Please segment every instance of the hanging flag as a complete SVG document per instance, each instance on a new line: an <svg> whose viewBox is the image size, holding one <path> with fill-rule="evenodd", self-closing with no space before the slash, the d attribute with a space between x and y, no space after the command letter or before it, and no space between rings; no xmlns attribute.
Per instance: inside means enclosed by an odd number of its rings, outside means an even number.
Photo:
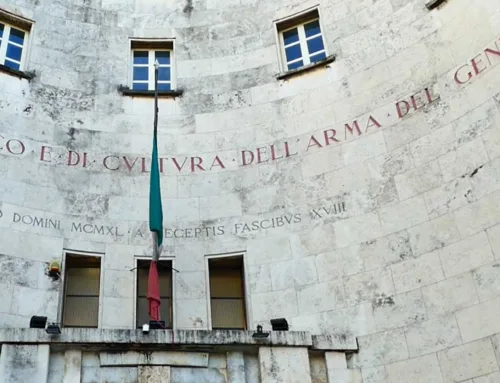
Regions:
<svg viewBox="0 0 500 383"><path fill-rule="evenodd" d="M157 138L158 112L158 70L159 64L156 60L155 67L155 101L153 142L150 178L149 209L149 226L153 239L153 254L150 266L148 281L148 310L151 321L160 321L160 305L159 282L157 264L162 249L163 235L163 217L161 197L160 180L158 161Z"/></svg>

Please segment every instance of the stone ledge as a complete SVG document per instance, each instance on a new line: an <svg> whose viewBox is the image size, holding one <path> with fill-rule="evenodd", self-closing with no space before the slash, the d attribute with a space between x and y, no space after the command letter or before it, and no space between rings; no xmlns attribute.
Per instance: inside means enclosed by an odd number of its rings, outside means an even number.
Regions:
<svg viewBox="0 0 500 383"><path fill-rule="evenodd" d="M426 4L427 9L431 10L432 9L437 7L446 1L447 0L428 0Z"/></svg>
<svg viewBox="0 0 500 383"><path fill-rule="evenodd" d="M328 64L334 61L335 61L336 56L335 55L332 55L328 56L322 60L295 69L280 73L276 75L276 79L280 80L288 78L293 76L298 75L303 73L314 69Z"/></svg>
<svg viewBox="0 0 500 383"><path fill-rule="evenodd" d="M148 97L150 98L155 96L155 91L151 90L133 90L127 87L123 86L119 86L117 90L125 96L136 97ZM184 90L178 89L180 90L158 91L158 97L169 97L174 98L182 96Z"/></svg>
<svg viewBox="0 0 500 383"><path fill-rule="evenodd" d="M316 350L331 351L358 351L358 346L356 337L352 336L348 337L342 334L331 334L327 335L312 335L312 349Z"/></svg>
<svg viewBox="0 0 500 383"><path fill-rule="evenodd" d="M35 73L33 72L27 72L13 69L9 67L2 64L0 64L0 72L1 72L17 77L24 79L31 80L35 77Z"/></svg>
<svg viewBox="0 0 500 383"><path fill-rule="evenodd" d="M261 339L252 338L253 331L237 331L229 330L225 331L219 330L214 331L202 330L153 330L148 334L143 334L141 330L131 329L111 329L63 328L61 335L51 336L42 329L16 328L0 329L0 344L47 344L65 346L78 345L100 349L113 348L121 348L144 349L162 347L169 345L182 347L201 346L215 347L220 346L235 346L258 347L262 345L277 347L312 347L312 338L310 332L283 332L279 331L271 332L269 338Z"/></svg>

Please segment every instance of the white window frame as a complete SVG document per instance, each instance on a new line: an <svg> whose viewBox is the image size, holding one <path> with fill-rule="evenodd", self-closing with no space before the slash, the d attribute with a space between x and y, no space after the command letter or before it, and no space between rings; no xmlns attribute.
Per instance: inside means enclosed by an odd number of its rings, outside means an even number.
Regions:
<svg viewBox="0 0 500 383"><path fill-rule="evenodd" d="M274 21L275 38L278 46L278 60L281 72L286 72L303 68L311 63L311 57L307 44L307 40L321 36L324 48L323 50L317 52L312 56L322 53L328 58L328 48L325 39L324 31L325 31L323 24L319 6L314 6L287 17L279 19ZM287 62L283 33L295 28L298 29L300 47L302 56L300 58ZM306 38L304 25L317 20L319 21L320 33ZM293 69L288 69L288 64L296 62L302 60L303 60L303 66ZM285 23L291 25L284 28L281 26ZM291 46L298 43L288 44L287 47Z"/></svg>
<svg viewBox="0 0 500 383"><path fill-rule="evenodd" d="M5 65L8 44L12 44L18 47L22 48L21 60L19 62L15 60L9 59L9 61L15 62L19 64L19 71L23 71L25 68L25 66L27 55L30 32L24 28L18 26L14 24L9 23L5 21L0 16L0 23L4 25L3 35L0 39L1 40L0 51L0 64ZM22 46L16 43L10 42L9 39L12 28L17 29L25 33L23 45Z"/></svg>
<svg viewBox="0 0 500 383"><path fill-rule="evenodd" d="M59 300L59 306L57 322L60 324L61 328L63 327L63 316L65 299L66 291L66 271L67 255L72 255L90 257L100 258L100 270L99 293L98 321L97 328L101 328L103 311L103 296L104 270L104 254L95 252L85 252L67 249L63 250L63 259L61 263L61 281L63 288L60 293Z"/></svg>
<svg viewBox="0 0 500 383"><path fill-rule="evenodd" d="M213 254L205 255L205 267L206 289L207 318L207 324L208 330L212 330L211 302L210 283L210 278L209 261L216 258L220 258L243 257L243 266L244 292L245 309L246 331L251 331L251 317L252 319L251 310L249 288L250 288L248 278L248 267L247 262L246 251L242 251L238 252L219 254Z"/></svg>
<svg viewBox="0 0 500 383"><path fill-rule="evenodd" d="M160 257L159 261L170 261L172 266L172 274L171 278L172 288L172 298L171 296L172 304L172 325L171 329L176 331L176 312L175 308L176 304L175 299L176 294L175 290L176 282L175 277L176 279L175 262L175 257L168 256L166 257ZM134 265L135 269L134 276L134 289L133 322L133 328L136 329L137 317L137 303L138 295L137 297L138 269L138 260L151 260L151 257L145 256L134 256Z"/></svg>
<svg viewBox="0 0 500 383"><path fill-rule="evenodd" d="M130 41L130 56L129 63L130 61L129 76L129 88L133 90L134 81L133 79L134 67L139 66L148 67L148 81L135 81L149 84L148 85L148 91L154 91L155 73L154 62L155 64L155 51L166 51L170 52L170 65L163 64L159 67L170 67L170 81L159 81L159 83L170 83L170 87L171 91L176 90L176 77L175 52L175 39L144 39L132 38ZM134 65L134 51L148 51L148 64ZM134 47L134 43L151 43L152 47Z"/></svg>

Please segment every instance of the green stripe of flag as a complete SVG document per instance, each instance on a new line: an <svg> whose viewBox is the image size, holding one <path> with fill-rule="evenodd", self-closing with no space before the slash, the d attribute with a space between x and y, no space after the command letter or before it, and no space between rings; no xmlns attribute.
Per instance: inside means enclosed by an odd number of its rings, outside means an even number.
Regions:
<svg viewBox="0 0 500 383"><path fill-rule="evenodd" d="M152 163L151 162L150 183L149 208L149 225L150 231L157 233L158 248L162 245L163 237L163 217L161 197L159 168L158 163L157 140L157 130L155 127L153 138Z"/></svg>

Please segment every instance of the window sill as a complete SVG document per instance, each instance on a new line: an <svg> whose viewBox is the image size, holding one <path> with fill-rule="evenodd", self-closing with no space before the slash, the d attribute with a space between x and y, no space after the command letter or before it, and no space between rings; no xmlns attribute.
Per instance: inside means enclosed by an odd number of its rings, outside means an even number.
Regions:
<svg viewBox="0 0 500 383"><path fill-rule="evenodd" d="M124 96L137 97L155 97L155 91L151 90L134 90L124 86L120 86L118 89ZM169 97L174 98L182 96L184 90L178 89L180 90L158 91L158 97Z"/></svg>
<svg viewBox="0 0 500 383"><path fill-rule="evenodd" d="M314 63L309 64L305 66L295 69L280 73L276 75L276 79L280 80L300 74L328 64L334 61L335 61L335 55L330 55L323 59Z"/></svg>
<svg viewBox="0 0 500 383"><path fill-rule="evenodd" d="M428 0L426 4L427 9L431 10L437 7L446 1L447 0Z"/></svg>
<svg viewBox="0 0 500 383"><path fill-rule="evenodd" d="M0 64L0 72L1 72L20 78L24 79L31 80L35 77L35 72L26 72L18 70L16 70L2 64Z"/></svg>

